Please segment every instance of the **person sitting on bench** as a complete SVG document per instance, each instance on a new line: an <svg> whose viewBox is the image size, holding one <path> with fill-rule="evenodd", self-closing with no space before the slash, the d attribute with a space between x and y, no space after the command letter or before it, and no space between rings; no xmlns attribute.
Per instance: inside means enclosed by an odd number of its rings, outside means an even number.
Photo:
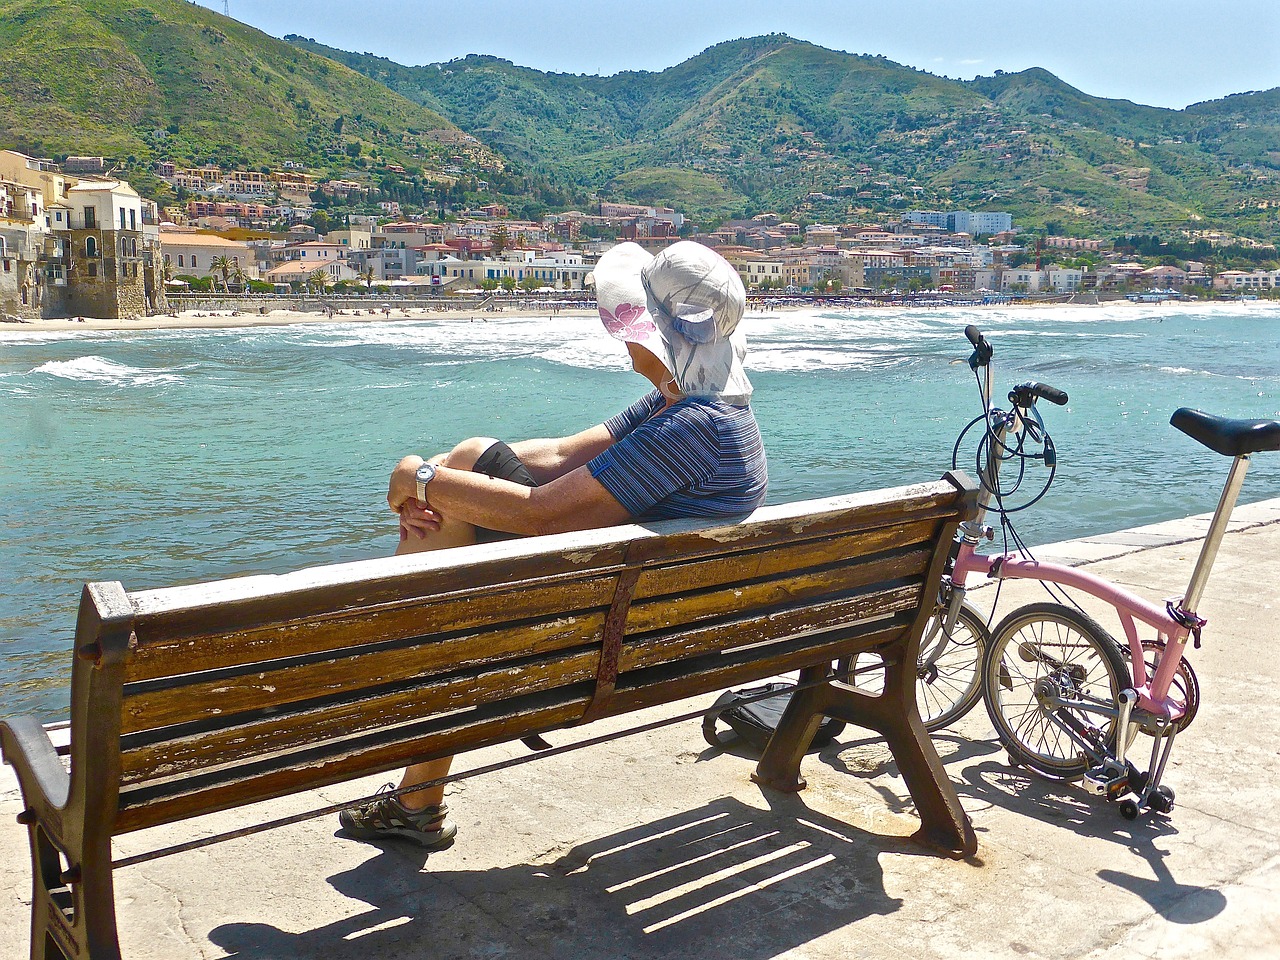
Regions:
<svg viewBox="0 0 1280 960"><path fill-rule="evenodd" d="M637 520L742 517L763 503L767 485L767 465L762 439L749 405L752 388L742 366L747 342L738 327L745 308L745 292L736 270L714 251L692 241L681 241L653 256L634 243L618 244L601 258L594 271L598 308L607 332L626 344L633 368L655 388L619 415L570 437L504 443L493 438L472 438L431 459L408 455L392 471L386 500L400 523L399 555L508 538L610 526ZM410 838L432 851L451 846L457 827L447 818L442 785L393 796L383 796L339 814L345 834L359 839ZM401 790L447 776L452 757L409 766L401 779Z"/></svg>

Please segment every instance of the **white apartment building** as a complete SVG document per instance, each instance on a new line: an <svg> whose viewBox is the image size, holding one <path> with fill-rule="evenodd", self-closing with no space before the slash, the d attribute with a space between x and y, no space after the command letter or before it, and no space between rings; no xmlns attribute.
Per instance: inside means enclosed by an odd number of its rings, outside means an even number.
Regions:
<svg viewBox="0 0 1280 960"><path fill-rule="evenodd" d="M1048 282L1047 272L1029 267L1010 268L1006 267L999 275L1001 292L1024 292L1033 293L1044 289Z"/></svg>
<svg viewBox="0 0 1280 960"><path fill-rule="evenodd" d="M446 257L418 264L418 275L439 277L443 280L459 280L461 287L477 287L485 280L501 280L508 278L518 283L530 279L541 281L541 285L559 290L581 290L590 268L583 264L581 253L567 251L548 256L537 256L535 251L518 250L511 251L499 258L461 260L455 257Z"/></svg>
<svg viewBox="0 0 1280 960"><path fill-rule="evenodd" d="M726 258L736 269L746 289L758 287L767 282L769 286L784 287L788 282L788 272L786 264L780 260L741 254L733 254Z"/></svg>
<svg viewBox="0 0 1280 960"><path fill-rule="evenodd" d="M1056 292L1072 293L1080 289L1084 275L1082 270L1074 268L1065 268L1053 266L1047 269L1048 286Z"/></svg>
<svg viewBox="0 0 1280 960"><path fill-rule="evenodd" d="M903 222L933 226L956 233L966 233L972 236L979 234L993 234L1011 230L1013 222L1011 213L996 211L957 211L951 212L912 210L904 213Z"/></svg>
<svg viewBox="0 0 1280 960"><path fill-rule="evenodd" d="M1242 293L1266 291L1280 288L1280 271L1266 271L1258 270L1253 272L1235 271L1224 271L1216 275L1213 280L1213 289Z"/></svg>

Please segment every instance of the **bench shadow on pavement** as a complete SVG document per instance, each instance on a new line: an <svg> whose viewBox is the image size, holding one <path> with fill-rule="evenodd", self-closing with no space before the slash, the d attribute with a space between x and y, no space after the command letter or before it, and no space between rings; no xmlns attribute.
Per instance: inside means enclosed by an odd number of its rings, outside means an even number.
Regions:
<svg viewBox="0 0 1280 960"><path fill-rule="evenodd" d="M387 843L378 855L328 879L338 892L373 909L297 934L263 923L227 923L210 931L210 940L237 958L303 957L356 958L383 955L432 958L494 956L601 958L633 957L765 960L870 915L894 913L903 903L885 892L880 854L932 855L908 839L872 835L809 809L797 796L765 796L772 809L758 810L730 797L579 845L553 861L482 870L446 869L443 858L432 865L411 845Z"/></svg>
<svg viewBox="0 0 1280 960"><path fill-rule="evenodd" d="M1226 907L1226 897L1219 889L1178 882L1169 865L1178 832L1176 809L1172 819L1150 812L1134 822L1124 820L1112 804L1084 793L1078 785L1046 780L1008 763L1004 750L994 741L970 740L944 731L933 735L934 743L971 815L987 804L1084 837L1108 841L1124 847L1132 857L1146 864L1146 876L1109 868L1098 869L1095 876L1140 898L1167 921L1182 924L1198 924L1220 914ZM851 764L850 751L869 748L879 754L884 745L874 738L839 743L821 751L820 759L837 770L875 777L901 778L888 752L878 762L864 765ZM879 792L895 811L909 814L913 811L906 793L880 788ZM991 833L979 826L979 834Z"/></svg>

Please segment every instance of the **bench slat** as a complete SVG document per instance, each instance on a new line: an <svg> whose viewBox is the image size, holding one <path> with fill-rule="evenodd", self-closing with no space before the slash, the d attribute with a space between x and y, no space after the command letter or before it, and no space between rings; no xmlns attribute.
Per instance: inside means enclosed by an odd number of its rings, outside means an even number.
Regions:
<svg viewBox="0 0 1280 960"><path fill-rule="evenodd" d="M769 672L762 671L754 648L743 650L724 650L677 664L668 661L647 670L634 671L621 678L604 716L617 715L771 678L815 664L830 663L853 651L875 650L901 641L912 624L912 613L901 613L882 620L837 627L771 645L767 662Z"/></svg>
<svg viewBox="0 0 1280 960"><path fill-rule="evenodd" d="M160 637L202 637L224 630L234 632L305 618L318 610L338 610L395 606L408 597L472 595L515 587L522 589L609 571L624 562L627 540L613 531L635 529L628 527L563 535L547 538L505 541L478 547L464 547L406 556L383 557L268 576L237 577L216 582L130 593L137 621L151 624ZM209 611L216 611L217 629L209 629ZM553 544L573 545L573 549L557 552Z"/></svg>
<svg viewBox="0 0 1280 960"><path fill-rule="evenodd" d="M237 715L270 707L283 707L320 697L359 697L363 691L472 667L555 653L599 641L605 613L599 610L583 614L569 614L540 622L526 622L499 629L412 638L413 642L378 651L360 647L332 651L321 659L307 658L254 664L232 671L221 670L168 679L160 686L126 685L122 716L122 733L130 734L176 724L220 719L226 727L238 723Z"/></svg>
<svg viewBox="0 0 1280 960"><path fill-rule="evenodd" d="M441 600L435 592L421 594L403 593L395 603L345 607L329 599L305 613L297 609L292 620L247 627L206 611L199 622L204 633L169 634L167 618L140 617L134 629L140 641L133 653L127 674L132 681L183 675L194 667L209 670L348 649L355 646L425 636L433 632L478 628L559 610L567 615L609 605L616 576L590 575L563 582L502 590Z"/></svg>
<svg viewBox="0 0 1280 960"><path fill-rule="evenodd" d="M503 706L506 712L496 717L479 709L412 725L372 731L361 739L345 742L337 752L330 743L314 749L311 756L296 757L296 766L266 770L268 763L251 763L240 766L241 778L211 782L195 774L166 785L121 789L116 833L123 833L284 796L402 767L407 763L455 754L470 749L513 741L534 732L561 728L583 714L587 697L530 698L529 702Z"/></svg>
<svg viewBox="0 0 1280 960"><path fill-rule="evenodd" d="M525 663L518 668L460 672L450 678L383 691L281 715L259 716L238 725L179 733L166 740L147 742L133 749L122 743L122 783L129 784L184 775L207 768L237 764L249 758L282 756L291 750L307 750L323 742L338 741L355 733L386 728L431 716L444 715L470 706L498 703L509 699L595 681L599 658L598 647L550 660ZM228 779L238 775L228 771Z"/></svg>
<svg viewBox="0 0 1280 960"><path fill-rule="evenodd" d="M838 535L826 535L813 539L665 564L655 564L642 572L633 593L633 605L653 597L715 587L849 560L907 545L918 544L929 545L937 535L938 520L927 519L911 523Z"/></svg>
<svg viewBox="0 0 1280 960"><path fill-rule="evenodd" d="M860 560L760 581L746 581L711 590L690 593L675 598L671 594L631 605L627 620L627 635L665 628L691 625L703 620L727 615L739 609L761 609L804 602L811 602L846 591L866 587L884 580L920 576L926 570L930 555L925 549L906 553L878 555L874 561Z"/></svg>
<svg viewBox="0 0 1280 960"><path fill-rule="evenodd" d="M780 610L764 617L727 622L712 622L701 628L628 640L623 644L619 662L619 684L623 683L629 671L666 664L675 664L707 653L730 652L744 647L808 636L829 626L837 627L856 620L873 620L918 608L921 586L919 581L791 610Z"/></svg>
<svg viewBox="0 0 1280 960"><path fill-rule="evenodd" d="M614 570L627 561L687 560L871 530L924 519L953 518L963 495L950 481L939 482L762 508L746 520L708 529L705 521L665 521L650 528L632 525L432 552L406 557L381 558L272 576L255 576L130 594L142 646L163 645L173 637L190 639L245 632L268 625L309 619L319 610L337 611L403 604L406 598L456 593L459 597L506 589L514 584L525 587Z"/></svg>

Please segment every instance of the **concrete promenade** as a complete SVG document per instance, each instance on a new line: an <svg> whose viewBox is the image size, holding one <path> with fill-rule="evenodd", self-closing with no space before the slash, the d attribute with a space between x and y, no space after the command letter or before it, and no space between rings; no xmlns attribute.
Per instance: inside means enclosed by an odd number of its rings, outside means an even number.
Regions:
<svg viewBox="0 0 1280 960"><path fill-rule="evenodd" d="M558 958L650 958L735 960L869 958L1268 958L1280 954L1280 703L1269 698L1280 686L1280 499L1238 508L1200 612L1210 620L1203 649L1191 652L1204 695L1198 719L1179 739L1166 781L1178 791L1174 813L1130 822L1074 786L1038 780L1008 765L982 707L934 739L980 836L977 858L958 862L932 856L906 839L917 826L903 783L885 748L854 727L804 763L810 789L791 797L765 793L750 782L751 756L709 749L692 721L453 785L449 800L460 831L455 847L427 858L410 845L371 846L338 837L332 816L117 871L118 919L126 958ZM1184 589L1208 518L1191 518L1039 549L1037 556L1070 559L1157 600ZM25 830L13 821L21 806L12 770L0 767L0 959L26 957L30 876ZM379 778L119 839L117 857L370 793ZM1003 586L998 615L1044 593L1037 586ZM705 700L607 722L616 729L702 706ZM459 769L527 753L519 745L468 755ZM978 606L989 605L996 591L989 585L972 595ZM583 730L551 735L557 745L583 737ZM1104 626L1118 634L1118 624L1094 611Z"/></svg>

